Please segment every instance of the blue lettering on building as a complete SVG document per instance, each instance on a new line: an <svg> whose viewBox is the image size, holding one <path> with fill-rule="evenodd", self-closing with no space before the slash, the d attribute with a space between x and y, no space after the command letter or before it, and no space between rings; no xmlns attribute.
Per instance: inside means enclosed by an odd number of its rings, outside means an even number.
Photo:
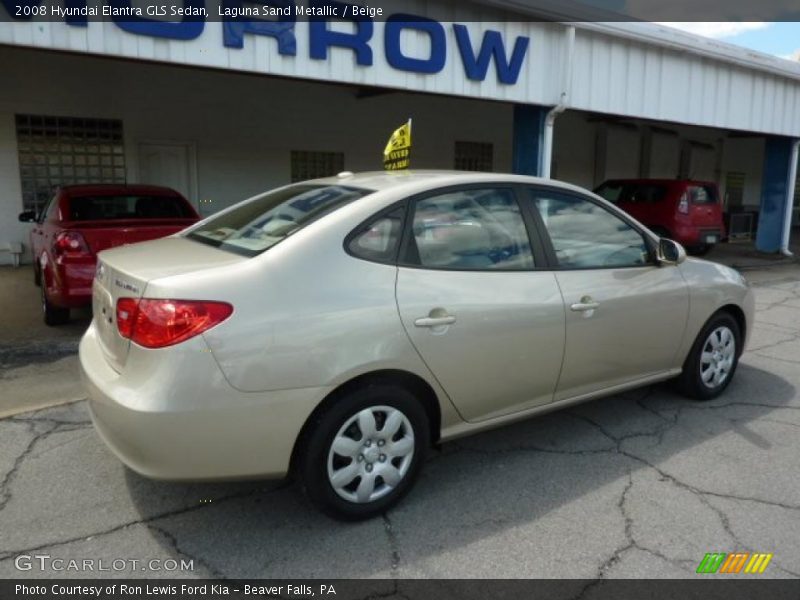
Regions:
<svg viewBox="0 0 800 600"><path fill-rule="evenodd" d="M398 70L431 74L440 72L444 68L446 61L446 34L443 26L437 21L405 14L397 14L389 17L386 22L384 31L385 53L388 64ZM400 38L402 31L407 29L420 31L428 35L430 39L430 54L428 58L412 58L403 54L400 44Z"/></svg>
<svg viewBox="0 0 800 600"><path fill-rule="evenodd" d="M228 19L223 19L223 44L227 47L240 49L244 47L244 34L269 36L276 39L279 54L292 56L296 55L296 38L294 32L295 17L286 17L282 16L276 20ZM241 8L243 4L242 0L221 0L223 7L236 8ZM273 0L272 5L278 7L294 6L292 0Z"/></svg>
<svg viewBox="0 0 800 600"><path fill-rule="evenodd" d="M328 58L328 47L335 46L352 49L355 54L357 64L364 66L371 66L373 62L372 50L369 43L373 33L373 21L367 17L350 19L354 23L355 29L353 33L334 31L329 28L327 19L313 17L309 19L310 35L310 57L315 59L324 60ZM328 5L338 9L340 14L344 14L345 3L333 1L315 1L310 5L320 7ZM352 14L349 10L347 14Z"/></svg>
<svg viewBox="0 0 800 600"><path fill-rule="evenodd" d="M393 69L424 74L434 74L442 71L448 59L448 36L444 26L439 21L408 14L394 14L387 18L384 27L383 51L387 62ZM484 30L479 45L464 24L452 24L457 53L468 79L480 82L486 80L493 62L498 82L511 86L518 81L531 42L527 36L516 36L509 58L506 41L500 31ZM345 19L353 22L353 30L347 33L330 27L332 19L312 16L309 20L309 57L318 60L327 60L331 48L352 50L357 65L368 67L374 64L373 51L375 45L373 20L367 17ZM283 17L267 20L222 17L224 47L240 49L244 47L248 35L268 36L276 39L279 55L297 56L295 17ZM176 40L190 40L198 38L203 32L206 25L205 17L186 16L181 21L166 21L141 17L126 16L113 19L117 27L132 34ZM428 36L430 49L426 56L410 56L403 51L401 39L403 31L416 31ZM31 17L15 17L15 7L19 5L38 6L43 0L0 0L0 2L12 19L31 20ZM345 6L353 6L334 0L312 0L311 5L336 7L341 15ZM223 7L240 7L244 4L252 4L251 0L220 0ZM70 17L64 19L68 25L86 27L87 17ZM85 8L88 0L63 0L66 8ZM184 8L204 8L206 0L182 0ZM109 6L124 8L132 6L131 0L105 0ZM272 6L294 7L294 0L273 0Z"/></svg>

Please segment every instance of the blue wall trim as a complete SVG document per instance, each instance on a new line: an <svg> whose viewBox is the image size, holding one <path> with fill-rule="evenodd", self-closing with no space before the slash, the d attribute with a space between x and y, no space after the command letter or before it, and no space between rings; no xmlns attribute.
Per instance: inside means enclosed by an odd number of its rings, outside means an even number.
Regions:
<svg viewBox="0 0 800 600"><path fill-rule="evenodd" d="M540 176L541 172L540 165L544 135L544 128L545 118L548 109L544 107L518 104L514 106L513 117L512 162L512 171L516 174Z"/></svg>
<svg viewBox="0 0 800 600"><path fill-rule="evenodd" d="M763 252L776 252L780 249L786 202L793 202L793 190L788 190L788 179L792 149L792 138L772 136L766 139L760 210L756 240L756 249Z"/></svg>

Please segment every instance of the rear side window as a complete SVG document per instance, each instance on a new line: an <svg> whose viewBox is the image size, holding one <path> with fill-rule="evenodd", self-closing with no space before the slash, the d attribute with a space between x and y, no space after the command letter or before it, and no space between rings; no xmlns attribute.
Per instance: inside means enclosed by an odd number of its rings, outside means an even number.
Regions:
<svg viewBox="0 0 800 600"><path fill-rule="evenodd" d="M414 211L407 262L426 268L457 270L525 270L534 268L534 260L526 227L513 191L501 188L489 188L481 189L470 188L428 197L417 201Z"/></svg>
<svg viewBox="0 0 800 600"><path fill-rule="evenodd" d="M372 193L371 190L346 186L332 185L297 184L265 193L240 203L230 210L208 219L199 226L191 229L184 234L189 239L247 256L254 256L262 252L311 223L353 201Z"/></svg>
<svg viewBox="0 0 800 600"><path fill-rule="evenodd" d="M615 204L625 203L628 204L651 204L660 202L666 197L667 191L667 187L660 184L637 184L621 182L606 182L596 189L596 193L605 199Z"/></svg>
<svg viewBox="0 0 800 600"><path fill-rule="evenodd" d="M401 206L394 209L388 213L378 217L356 232L350 239L347 245L349 252L359 258L379 262L389 262L394 263L402 231L402 225L405 207Z"/></svg>
<svg viewBox="0 0 800 600"><path fill-rule="evenodd" d="M691 203L699 205L714 204L717 202L716 191L713 186L688 186L688 192Z"/></svg>
<svg viewBox="0 0 800 600"><path fill-rule="evenodd" d="M101 195L97 196L82 196L69 198L69 216L71 221L116 220L121 219L154 219L191 218L195 216L189 206L182 198L173 196L147 195Z"/></svg>

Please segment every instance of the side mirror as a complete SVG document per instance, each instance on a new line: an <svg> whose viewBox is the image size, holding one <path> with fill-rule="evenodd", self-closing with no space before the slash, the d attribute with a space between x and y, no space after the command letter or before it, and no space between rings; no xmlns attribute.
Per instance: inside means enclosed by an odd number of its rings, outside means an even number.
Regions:
<svg viewBox="0 0 800 600"><path fill-rule="evenodd" d="M674 265L678 265L684 262L687 256L686 252L682 245L677 242L666 238L660 238L659 240L657 252L657 259L659 264Z"/></svg>
<svg viewBox="0 0 800 600"><path fill-rule="evenodd" d="M19 213L18 218L19 222L34 222L37 220L37 216L36 211L30 210Z"/></svg>

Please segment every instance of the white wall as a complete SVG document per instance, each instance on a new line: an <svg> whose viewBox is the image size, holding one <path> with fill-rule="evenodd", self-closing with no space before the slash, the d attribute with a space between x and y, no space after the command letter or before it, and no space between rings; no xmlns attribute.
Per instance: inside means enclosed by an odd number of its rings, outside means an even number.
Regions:
<svg viewBox="0 0 800 600"><path fill-rule="evenodd" d="M290 150L343 151L347 170L381 169L382 150L392 130L413 116L413 142L412 168L454 168L454 140L493 142L495 171L511 170L512 108L508 104L396 92L357 100L357 88L223 72L0 47L0 80L15 84L4 87L0 99L0 243L16 241L26 244L30 225L16 222L22 206L14 120L15 113L123 119L128 182L138 182L137 149L139 142L149 140L193 142L196 146L198 199L213 199L215 210L264 190L290 181ZM0 261L10 258L0 253Z"/></svg>

